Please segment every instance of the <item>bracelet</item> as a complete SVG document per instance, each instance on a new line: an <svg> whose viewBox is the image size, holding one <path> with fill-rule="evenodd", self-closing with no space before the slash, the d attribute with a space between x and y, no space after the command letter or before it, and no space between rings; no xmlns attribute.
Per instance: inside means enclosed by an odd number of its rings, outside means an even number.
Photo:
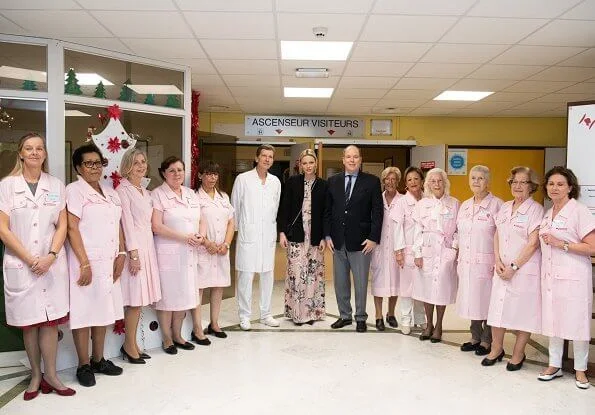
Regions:
<svg viewBox="0 0 595 415"><path fill-rule="evenodd" d="M81 270L82 269L89 268L90 266L90 264L89 263L85 263L87 264L80 265Z"/></svg>
<svg viewBox="0 0 595 415"><path fill-rule="evenodd" d="M56 258L57 260L57 253L54 251L49 251L48 255L53 255L55 260Z"/></svg>
<svg viewBox="0 0 595 415"><path fill-rule="evenodd" d="M130 259L134 261L136 261L140 258L138 257L132 257L131 255Z"/></svg>
<svg viewBox="0 0 595 415"><path fill-rule="evenodd" d="M122 256L120 255L127 256L127 252L125 251L121 251L119 252L118 252L117 256Z"/></svg>

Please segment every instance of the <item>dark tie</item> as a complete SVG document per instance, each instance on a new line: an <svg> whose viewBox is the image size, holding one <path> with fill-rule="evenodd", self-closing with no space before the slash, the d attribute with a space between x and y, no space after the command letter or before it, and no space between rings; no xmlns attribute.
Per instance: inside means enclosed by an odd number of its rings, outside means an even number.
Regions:
<svg viewBox="0 0 595 415"><path fill-rule="evenodd" d="M345 191L345 201L346 203L349 202L352 185L352 175L347 175L348 180L347 183Z"/></svg>

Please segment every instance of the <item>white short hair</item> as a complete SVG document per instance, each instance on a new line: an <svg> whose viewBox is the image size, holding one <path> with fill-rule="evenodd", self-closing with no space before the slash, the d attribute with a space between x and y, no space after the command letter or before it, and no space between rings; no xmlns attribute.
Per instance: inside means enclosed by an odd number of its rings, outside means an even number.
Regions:
<svg viewBox="0 0 595 415"><path fill-rule="evenodd" d="M490 170L487 166L481 165L474 165L470 170L469 175L470 177L472 173L477 172L481 173L485 176L484 177L488 183L491 181L491 175Z"/></svg>
<svg viewBox="0 0 595 415"><path fill-rule="evenodd" d="M448 195L450 194L450 182L446 173L443 169L437 168L433 168L426 173L424 184L424 194L429 197L433 195L430 188L430 177L433 175L440 175L443 181L445 189L445 194Z"/></svg>

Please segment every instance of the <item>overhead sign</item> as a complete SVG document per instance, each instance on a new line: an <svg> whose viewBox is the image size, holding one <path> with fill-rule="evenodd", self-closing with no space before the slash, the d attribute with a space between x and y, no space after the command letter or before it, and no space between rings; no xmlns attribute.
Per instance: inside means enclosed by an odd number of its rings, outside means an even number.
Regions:
<svg viewBox="0 0 595 415"><path fill-rule="evenodd" d="M245 117L245 136L286 137L363 137L364 123L362 119L342 117L321 117L299 116L287 116L279 115L265 116L249 115Z"/></svg>

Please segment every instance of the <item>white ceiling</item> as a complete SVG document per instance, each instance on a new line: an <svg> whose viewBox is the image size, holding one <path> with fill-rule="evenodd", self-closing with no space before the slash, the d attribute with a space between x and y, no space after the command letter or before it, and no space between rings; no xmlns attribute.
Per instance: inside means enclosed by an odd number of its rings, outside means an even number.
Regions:
<svg viewBox="0 0 595 415"><path fill-rule="evenodd" d="M496 116L566 116L566 102L595 99L595 0L101 0L1 0L0 5L0 32L54 38L185 64L192 68L193 88L201 91L201 110L208 111L224 105L228 110L251 113L354 114L394 113L401 115ZM281 61L280 40L315 40L311 29L316 26L328 27L327 40L355 42L347 62ZM496 91L481 102L436 102L431 99L445 89L467 89ZM282 98L283 86L335 87L332 99ZM293 72L299 67L326 67L332 75L326 79L296 79Z"/></svg>

